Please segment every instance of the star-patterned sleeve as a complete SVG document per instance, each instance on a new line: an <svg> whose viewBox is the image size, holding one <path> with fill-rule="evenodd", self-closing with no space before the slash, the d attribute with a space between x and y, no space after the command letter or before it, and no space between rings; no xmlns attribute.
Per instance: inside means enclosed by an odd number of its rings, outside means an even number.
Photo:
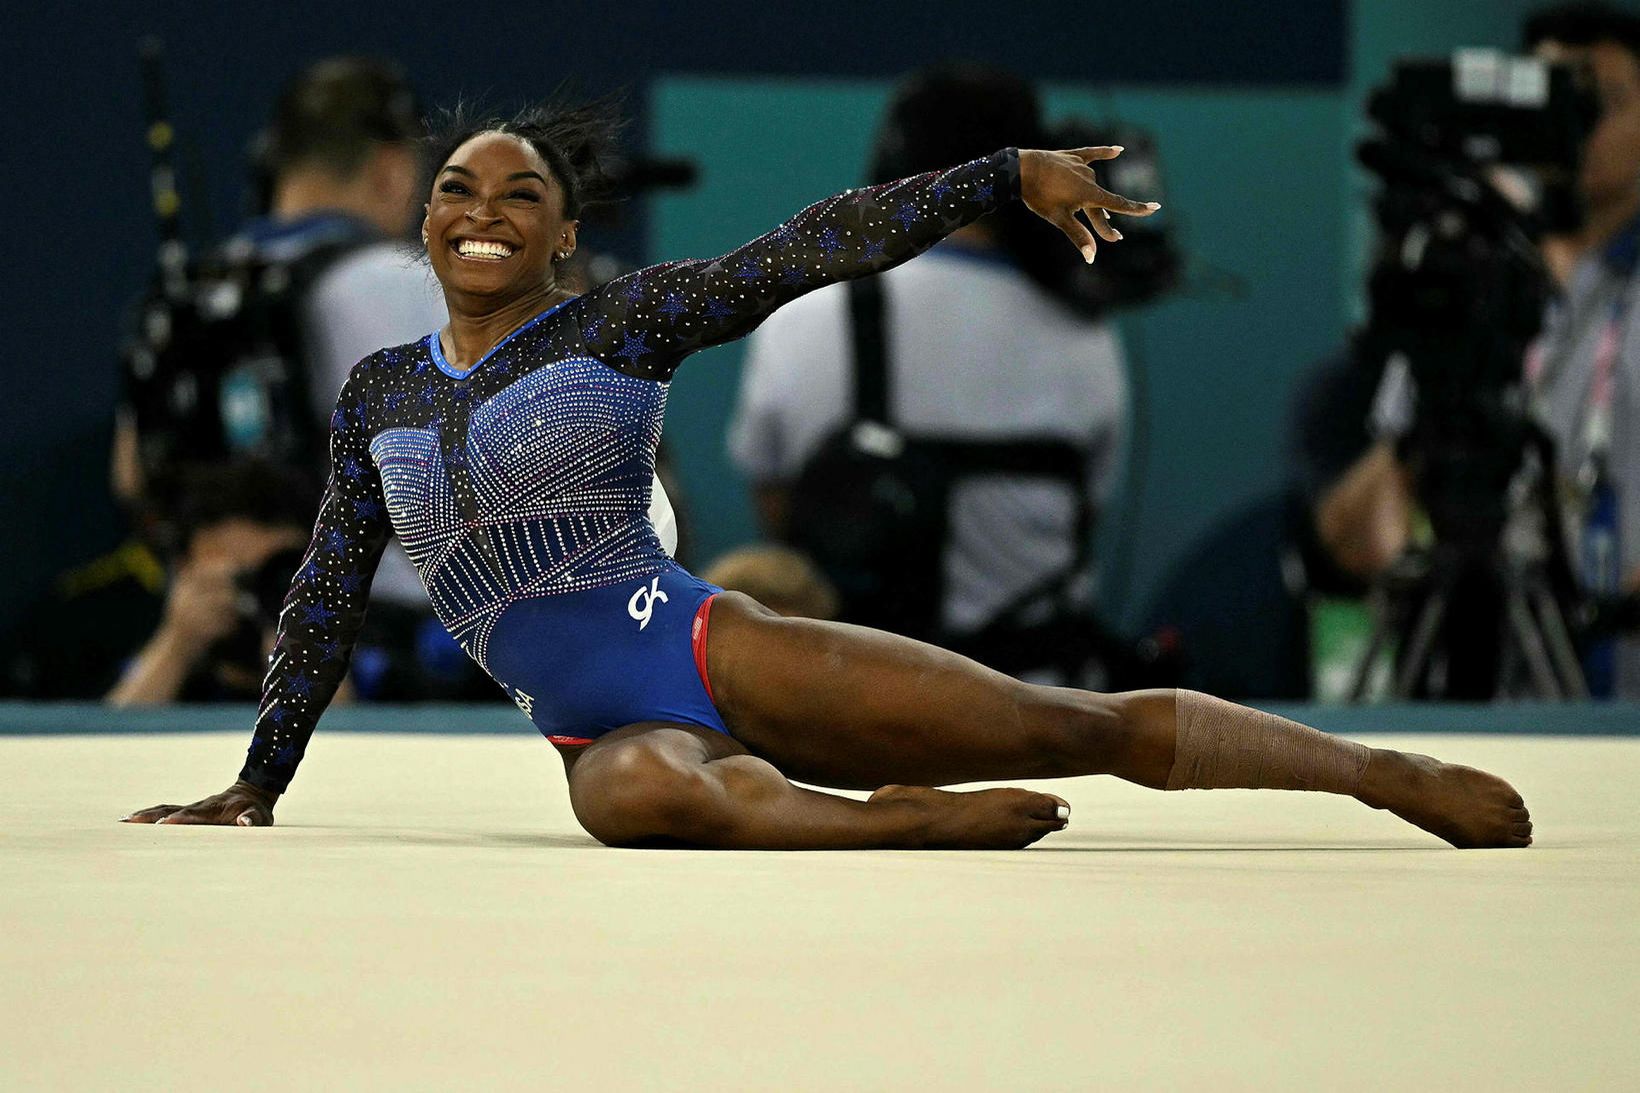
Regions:
<svg viewBox="0 0 1640 1093"><path fill-rule="evenodd" d="M590 293L581 320L583 337L593 353L629 374L667 380L687 353L745 336L775 309L820 286L884 271L923 252L949 234L1020 196L1018 149L1006 149L967 164L869 188L848 191L812 205L772 231L716 259L680 261L649 267L615 280Z"/></svg>
<svg viewBox="0 0 1640 1093"><path fill-rule="evenodd" d="M321 503L312 538L281 609L275 644L263 686L254 736L240 777L260 787L283 793L297 768L317 721L344 678L366 609L370 585L390 533L381 481L367 447L365 381L369 359L356 369L342 390L331 423L331 474Z"/></svg>

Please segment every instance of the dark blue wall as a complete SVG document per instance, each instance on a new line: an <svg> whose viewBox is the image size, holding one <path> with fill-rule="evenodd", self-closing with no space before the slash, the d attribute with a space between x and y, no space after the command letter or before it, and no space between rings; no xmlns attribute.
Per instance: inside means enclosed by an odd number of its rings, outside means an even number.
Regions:
<svg viewBox="0 0 1640 1093"><path fill-rule="evenodd" d="M0 584L0 625L51 575L111 544L119 531L105 489L109 420L115 392L114 352L121 308L146 281L154 241L148 207L135 43L145 33L159 34L170 51L173 118L210 176L209 195L219 229L231 226L239 214L241 150L282 84L298 68L329 53L367 52L393 56L410 68L425 99L436 104L466 93L511 101L539 95L567 76L591 92L625 85L640 108L650 79L663 72L885 77L942 57L981 58L1059 83L1336 88L1343 83L1346 48L1344 0L1265 0L1255 9L1218 0L1151 0L1139 12L1077 3L746 3L500 4L484 2L417 6L383 0L350 0L325 4L241 2L68 7L24 5L9 13L0 58L4 90L0 129L12 213L6 219L10 258L0 308L9 345L10 397L0 402L0 551L9 561Z"/></svg>

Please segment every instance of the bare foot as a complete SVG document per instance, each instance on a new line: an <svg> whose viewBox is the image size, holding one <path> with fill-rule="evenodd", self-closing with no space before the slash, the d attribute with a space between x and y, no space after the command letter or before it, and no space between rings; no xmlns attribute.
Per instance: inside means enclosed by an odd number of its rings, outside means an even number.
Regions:
<svg viewBox="0 0 1640 1093"><path fill-rule="evenodd" d="M1505 780L1473 768L1443 763L1429 756L1375 748L1356 797L1373 808L1384 809L1460 848L1495 847L1523 847L1531 844L1531 818L1519 794Z"/></svg>
<svg viewBox="0 0 1640 1093"><path fill-rule="evenodd" d="M925 787L894 785L880 787L871 797L870 802L905 802L922 810L925 821L924 846L931 849L1017 849L1029 845L1049 833L1063 829L1068 824L1069 804L1057 796L1018 789L997 789L963 792L954 792Z"/></svg>

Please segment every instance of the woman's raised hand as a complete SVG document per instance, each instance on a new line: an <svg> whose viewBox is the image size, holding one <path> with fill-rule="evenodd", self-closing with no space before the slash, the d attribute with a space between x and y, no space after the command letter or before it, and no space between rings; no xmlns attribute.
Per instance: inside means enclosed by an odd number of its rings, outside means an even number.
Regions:
<svg viewBox="0 0 1640 1093"><path fill-rule="evenodd" d="M237 826L270 826L273 822L272 809L279 795L240 780L222 792L186 806L162 805L144 809L122 818L122 822L141 823Z"/></svg>
<svg viewBox="0 0 1640 1093"><path fill-rule="evenodd" d="M1097 247L1094 237L1075 214L1081 210L1099 237L1109 242L1121 240L1121 234L1110 222L1109 213L1148 217L1160 208L1158 203L1137 201L1111 193L1098 184L1090 162L1115 159L1123 149L1119 146L1097 146L1060 151L1020 150L1021 198L1029 209L1060 229L1079 249L1087 262L1093 262Z"/></svg>

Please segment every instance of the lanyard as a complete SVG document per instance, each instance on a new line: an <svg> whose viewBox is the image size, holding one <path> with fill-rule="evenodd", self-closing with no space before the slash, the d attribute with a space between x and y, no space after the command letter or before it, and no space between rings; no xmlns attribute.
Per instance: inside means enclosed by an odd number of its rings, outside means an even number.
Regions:
<svg viewBox="0 0 1640 1093"><path fill-rule="evenodd" d="M1591 456L1606 454L1610 444L1612 428L1612 406L1617 364L1626 327L1631 284L1624 283L1608 311L1608 317L1597 340L1583 423L1584 450ZM1534 390L1540 390L1549 364L1545 335L1540 335L1528 349L1525 360L1525 371L1528 382Z"/></svg>

